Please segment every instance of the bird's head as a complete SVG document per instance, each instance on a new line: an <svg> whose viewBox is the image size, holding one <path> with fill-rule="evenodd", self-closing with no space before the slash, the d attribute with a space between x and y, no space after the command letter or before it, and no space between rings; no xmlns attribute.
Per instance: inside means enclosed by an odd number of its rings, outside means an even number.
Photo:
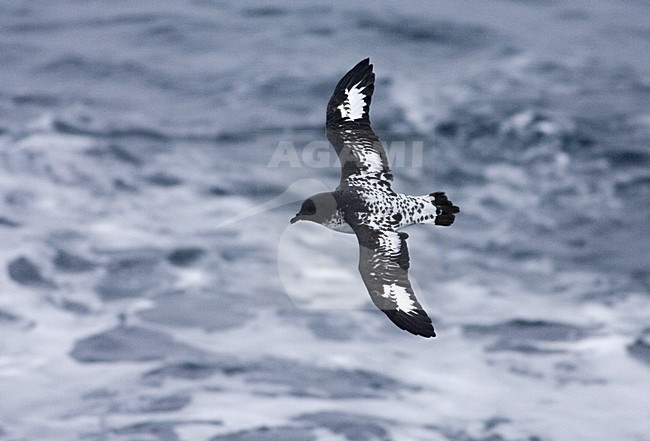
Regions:
<svg viewBox="0 0 650 441"><path fill-rule="evenodd" d="M321 224L332 218L337 208L336 200L334 198L331 192L326 193L321 193L308 197L302 204L300 210L290 221L292 224L298 221L303 220L315 222Z"/></svg>

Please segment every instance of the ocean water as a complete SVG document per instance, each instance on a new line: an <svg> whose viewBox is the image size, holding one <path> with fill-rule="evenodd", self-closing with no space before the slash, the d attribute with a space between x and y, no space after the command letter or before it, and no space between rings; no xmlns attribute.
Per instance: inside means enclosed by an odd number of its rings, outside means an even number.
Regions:
<svg viewBox="0 0 650 441"><path fill-rule="evenodd" d="M385 3L304 1L270 3L223 1L14 1L0 2L0 435L2 441L435 440L473 441L650 440L650 57L650 4L641 0L606 1L522 0ZM402 332L373 307L356 271L358 249L354 237L289 220L307 195L337 186L339 170L324 142L324 109L335 83L352 65L370 55L378 80L371 113L374 129L390 149L397 191L416 194L443 191L463 210L451 228L409 227L412 280L419 298L434 320L439 337L427 340Z"/></svg>

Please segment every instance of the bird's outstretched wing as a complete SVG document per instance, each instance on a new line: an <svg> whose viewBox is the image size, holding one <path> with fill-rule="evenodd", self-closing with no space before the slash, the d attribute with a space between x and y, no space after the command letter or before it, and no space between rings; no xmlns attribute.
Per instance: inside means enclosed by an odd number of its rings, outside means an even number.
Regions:
<svg viewBox="0 0 650 441"><path fill-rule="evenodd" d="M365 59L360 62L345 75L338 83L327 107L326 123L327 137L334 148L340 160L342 168L342 174L341 181L353 181L358 178L367 179L375 179L383 181L388 185L392 179L385 150L379 139L371 129L369 113L375 78L369 59Z"/></svg>
<svg viewBox="0 0 650 441"><path fill-rule="evenodd" d="M436 337L432 322L417 300L414 294L408 278L409 256L406 240L409 235L399 232L377 230L362 224L354 224L352 227L356 234L360 245L360 253L359 270L373 302L381 310L399 327L413 334L428 337Z"/></svg>

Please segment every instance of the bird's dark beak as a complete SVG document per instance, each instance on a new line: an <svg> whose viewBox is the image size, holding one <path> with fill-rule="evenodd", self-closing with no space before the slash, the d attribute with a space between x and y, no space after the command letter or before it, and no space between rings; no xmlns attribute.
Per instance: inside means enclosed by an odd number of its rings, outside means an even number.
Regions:
<svg viewBox="0 0 650 441"><path fill-rule="evenodd" d="M301 219L299 214L297 214L297 215L293 217L290 221L291 224L293 224L300 220Z"/></svg>

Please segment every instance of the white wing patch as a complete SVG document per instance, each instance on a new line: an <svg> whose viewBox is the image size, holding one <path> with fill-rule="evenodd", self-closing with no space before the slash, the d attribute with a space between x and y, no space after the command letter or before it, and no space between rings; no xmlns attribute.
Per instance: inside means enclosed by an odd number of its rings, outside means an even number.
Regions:
<svg viewBox="0 0 650 441"><path fill-rule="evenodd" d="M397 309L402 311L407 314L411 313L416 309L414 305L414 301L411 299L411 295L407 292L406 288L400 286L396 284L392 284L388 285L383 285L384 290L383 297L391 299L397 305Z"/></svg>
<svg viewBox="0 0 650 441"><path fill-rule="evenodd" d="M392 232L390 233L386 233L379 236L380 246L384 249L391 250L395 254L399 254L401 250L401 239L397 233Z"/></svg>
<svg viewBox="0 0 650 441"><path fill-rule="evenodd" d="M345 91L347 98L341 105L337 106L341 113L341 117L349 121L353 121L362 118L364 114L365 96L362 92L366 87L359 88L360 81L349 89L347 87Z"/></svg>
<svg viewBox="0 0 650 441"><path fill-rule="evenodd" d="M392 284L383 284L383 297L388 298L396 304L396 308L407 314L411 313L416 309L415 305L415 301L405 287L392 283ZM394 233L380 236L380 241L382 248L391 250L396 254L401 253L401 240L398 234Z"/></svg>

